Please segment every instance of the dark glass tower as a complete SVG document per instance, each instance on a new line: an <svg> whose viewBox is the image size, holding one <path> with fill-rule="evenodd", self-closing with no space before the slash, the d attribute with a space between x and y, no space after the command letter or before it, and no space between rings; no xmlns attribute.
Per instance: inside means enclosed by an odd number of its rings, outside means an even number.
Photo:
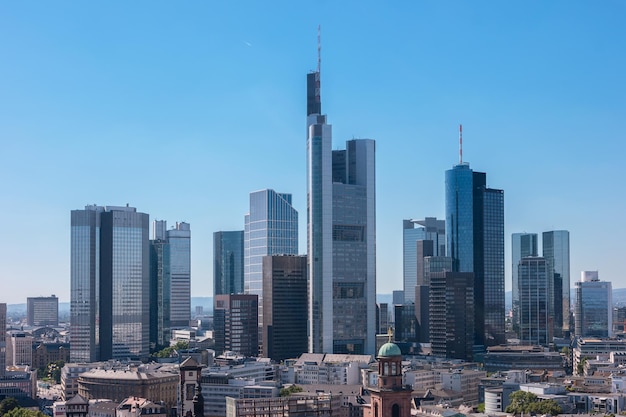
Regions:
<svg viewBox="0 0 626 417"><path fill-rule="evenodd" d="M504 296L504 215L503 190L486 188L486 174L472 171L467 163L461 163L446 172L446 230L447 254L458 262L458 272L474 272L474 311L475 345L479 348L504 343L504 319L505 315Z"/></svg>
<svg viewBox="0 0 626 417"><path fill-rule="evenodd" d="M239 294L243 293L244 287L244 231L219 231L214 233L213 260L214 258L214 287L213 296L224 294Z"/></svg>

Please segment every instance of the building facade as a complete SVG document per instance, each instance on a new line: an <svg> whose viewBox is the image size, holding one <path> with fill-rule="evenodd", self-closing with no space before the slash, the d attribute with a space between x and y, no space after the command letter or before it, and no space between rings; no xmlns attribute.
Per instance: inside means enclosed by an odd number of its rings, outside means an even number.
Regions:
<svg viewBox="0 0 626 417"><path fill-rule="evenodd" d="M538 235L535 233L513 233L512 238L512 309L513 315L512 319L513 329L516 333L519 331L519 297L518 274L518 268L520 260L525 257L538 256Z"/></svg>
<svg viewBox="0 0 626 417"><path fill-rule="evenodd" d="M221 231L215 232L213 237L214 281L214 287L213 296L224 294L241 294L244 290L244 230L240 231Z"/></svg>
<svg viewBox="0 0 626 417"><path fill-rule="evenodd" d="M71 283L70 328L71 360L89 362L120 358L146 358L149 353L149 223L148 214L137 212L134 207L98 206L86 206L84 210L72 210L71 215Z"/></svg>
<svg viewBox="0 0 626 417"><path fill-rule="evenodd" d="M564 230L543 232L542 236L543 256L551 266L554 280L554 299L553 303L555 306L554 312L555 332L555 337L569 337L570 329L570 257L569 232Z"/></svg>
<svg viewBox="0 0 626 417"><path fill-rule="evenodd" d="M286 359L298 357L308 349L307 328L307 256L274 255L263 257L263 289L264 299L262 307L264 320L262 325L263 329L262 336L263 340L262 349L263 356L279 362Z"/></svg>
<svg viewBox="0 0 626 417"><path fill-rule="evenodd" d="M58 326L58 299L54 294L49 297L27 297L27 324L30 326Z"/></svg>
<svg viewBox="0 0 626 417"><path fill-rule="evenodd" d="M6 368L6 341L5 337L0 337L0 380L5 376ZM7 313L7 307L6 303L0 303L0 335L6 335Z"/></svg>
<svg viewBox="0 0 626 417"><path fill-rule="evenodd" d="M345 150L332 150L332 130L321 110L320 87L320 73L319 69L307 75L307 252L309 256L309 351L320 353L374 353L376 325L375 308L375 244L376 234L375 211L375 143L369 139L348 140Z"/></svg>
<svg viewBox="0 0 626 417"><path fill-rule="evenodd" d="M458 261L458 272L473 272L475 283L474 299L475 329L474 343L478 349L504 343L504 318L505 314L504 297L504 211L503 190L486 188L486 174L471 170L469 164L461 162L446 172L445 180L446 240L446 254Z"/></svg>
<svg viewBox="0 0 626 417"><path fill-rule="evenodd" d="M612 286L611 282L603 281L599 281L598 271L581 271L581 281L575 283L575 292L576 296L575 311L575 335L578 337L613 337L612 315L613 311L612 304Z"/></svg>
<svg viewBox="0 0 626 417"><path fill-rule="evenodd" d="M258 296L254 294L223 294L215 297L214 302L214 308L215 350L218 355L222 354L227 351L232 351L244 356L254 357L258 356L258 309Z"/></svg>
<svg viewBox="0 0 626 417"><path fill-rule="evenodd" d="M553 282L548 261L542 257L523 257L518 264L519 323L519 337L522 343L544 346L548 346L552 341L554 335L553 302Z"/></svg>

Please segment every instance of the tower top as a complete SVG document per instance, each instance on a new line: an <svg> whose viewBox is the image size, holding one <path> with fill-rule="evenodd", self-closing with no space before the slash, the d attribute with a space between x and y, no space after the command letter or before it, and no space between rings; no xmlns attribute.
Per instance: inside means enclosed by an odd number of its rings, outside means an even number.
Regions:
<svg viewBox="0 0 626 417"><path fill-rule="evenodd" d="M462 165L463 163L462 150L462 124L460 124L459 127L459 165Z"/></svg>

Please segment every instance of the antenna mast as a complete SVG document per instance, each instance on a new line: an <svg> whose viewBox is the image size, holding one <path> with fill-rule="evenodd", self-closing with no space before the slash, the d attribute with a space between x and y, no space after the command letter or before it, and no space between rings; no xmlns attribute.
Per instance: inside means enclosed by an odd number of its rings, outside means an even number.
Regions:
<svg viewBox="0 0 626 417"><path fill-rule="evenodd" d="M318 43L317 48L318 53L317 72L319 73L321 69L321 25L318 25L318 34L317 39Z"/></svg>
<svg viewBox="0 0 626 417"><path fill-rule="evenodd" d="M459 164L461 165L463 164L462 153L462 144L463 146L462 137L462 124L460 124L459 127Z"/></svg>

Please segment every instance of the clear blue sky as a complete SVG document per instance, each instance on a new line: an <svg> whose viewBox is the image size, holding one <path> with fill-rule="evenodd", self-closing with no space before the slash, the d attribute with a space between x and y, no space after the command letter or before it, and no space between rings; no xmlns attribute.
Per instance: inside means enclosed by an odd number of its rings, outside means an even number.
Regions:
<svg viewBox="0 0 626 417"><path fill-rule="evenodd" d="M322 104L331 124L336 148L352 137L377 139L377 244L378 293L402 288L401 219L444 215L444 172L458 161L458 123L464 126L464 158L475 170L487 172L488 186L505 190L507 290L510 290L510 233L566 229L571 232L572 286L582 270L600 270L600 279L613 281L614 287L626 287L624 160L626 153L626 3L621 0L589 1L396 1L388 5L378 1L136 1L0 1L0 188L0 302L19 303L32 296L56 294L63 301L69 301L70 210L90 204L135 206L155 219L190 222L192 229L192 292L195 297L212 295L212 232L242 229L250 191L266 188L291 193L301 218L300 251L305 252L306 185L305 180L305 74L316 67L317 25L322 26Z"/></svg>

